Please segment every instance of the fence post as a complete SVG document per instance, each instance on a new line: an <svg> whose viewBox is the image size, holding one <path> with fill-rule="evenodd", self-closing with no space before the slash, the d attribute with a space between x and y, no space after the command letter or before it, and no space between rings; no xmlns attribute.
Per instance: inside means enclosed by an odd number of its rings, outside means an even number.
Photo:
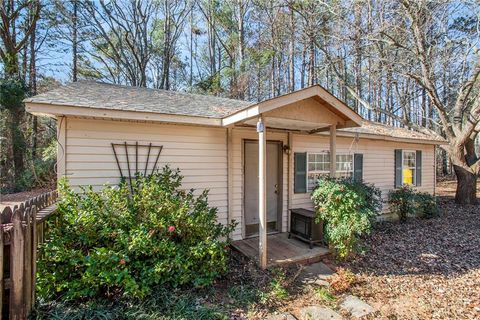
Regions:
<svg viewBox="0 0 480 320"><path fill-rule="evenodd" d="M26 315L28 315L31 309L32 303L31 299L32 283L32 277L31 279L32 271L32 246L31 229L32 225L31 220L31 208L26 208L24 215L24 221L23 225L25 245L24 254L24 296Z"/></svg>
<svg viewBox="0 0 480 320"><path fill-rule="evenodd" d="M24 294L24 281L23 277L24 273L24 253L25 245L21 213L19 209L15 210L12 218L13 228L11 236L11 266L10 270L11 276L10 303L10 319L18 320L22 320L26 318L24 299L23 292Z"/></svg>
<svg viewBox="0 0 480 320"><path fill-rule="evenodd" d="M36 277L36 273L37 253L38 246L37 237L37 225L36 220L37 212L37 208L34 204L31 208L32 226L31 230L32 234L31 236L32 242L32 267L31 274L32 282L31 287L32 285L31 294L31 300L33 304L35 301Z"/></svg>
<svg viewBox="0 0 480 320"><path fill-rule="evenodd" d="M3 318L3 307L4 279L4 269L3 271L4 263L4 240L3 242L4 236L3 237L4 231L4 227L0 223L0 320Z"/></svg>

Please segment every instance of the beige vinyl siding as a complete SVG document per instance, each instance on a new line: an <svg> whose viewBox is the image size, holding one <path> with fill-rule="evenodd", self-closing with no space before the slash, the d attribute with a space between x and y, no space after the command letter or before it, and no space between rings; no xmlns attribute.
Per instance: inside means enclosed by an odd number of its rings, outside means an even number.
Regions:
<svg viewBox="0 0 480 320"><path fill-rule="evenodd" d="M179 168L184 177L183 184L184 189L195 188L198 195L203 189L209 189L209 205L218 208L219 222L227 223L227 164L226 129L222 128L119 121L73 118L68 117L66 129L66 174L72 186L93 185L96 189L100 188L105 184L117 184L120 176L112 149L111 143L131 143L164 145L156 168L161 168L168 163L173 168ZM138 171L143 172L146 161L148 148L139 148ZM124 175L127 176L127 163L123 146L116 148ZM128 148L132 175L135 170L135 146ZM153 166L156 155L156 149L152 149L149 161L149 170Z"/></svg>
<svg viewBox="0 0 480 320"><path fill-rule="evenodd" d="M337 154L346 154L363 153L363 177L365 182L372 183L382 191L382 199L386 201L390 190L394 189L394 149L415 150L422 150L422 185L416 189L427 192L433 193L435 177L434 168L434 145L415 144L359 138L357 140L353 137L337 137ZM293 152L308 152L312 153L323 152L328 152L329 148L329 136L323 136L305 135L293 134ZM304 193L296 194L294 193L292 197L292 208L314 208L310 197L310 193ZM389 211L385 202L383 212ZM293 172L291 178L293 184Z"/></svg>
<svg viewBox="0 0 480 320"><path fill-rule="evenodd" d="M194 188L197 194L204 189L209 189L209 205L218 208L219 222L226 223L229 217L239 223L232 236L234 240L244 238L243 222L243 183L244 179L243 170L243 140L258 140L258 135L254 128L232 128L231 193L232 199L230 216L228 213L227 136L227 129L223 128L125 121L101 120L68 117L65 121L66 126L62 133L62 142L65 146L66 155L59 155L60 166L66 158L65 172L72 186L92 185L97 189L106 184L116 184L119 180L119 173L110 143L131 143L164 145L157 168L169 164L173 168L179 168L184 178L183 188L187 189ZM434 192L434 146L428 145L404 143L351 137L337 137L337 154L348 153L362 153L364 158L363 176L365 181L373 183L381 189L384 200L394 185L394 149L422 150L422 185L419 190ZM282 225L282 232L288 231L288 208L313 208L309 193L301 194L293 194L293 167L288 178L289 156L283 152ZM291 147L293 152L329 152L329 137L320 135L308 135L292 133ZM267 139L288 144L288 132L267 129ZM147 147L139 150L139 171L143 171L146 160ZM123 147L117 147L122 169L126 176L127 165ZM130 146L129 153L133 172L135 148ZM289 205L288 180L291 183L291 202ZM149 163L151 168L154 161L152 152Z"/></svg>

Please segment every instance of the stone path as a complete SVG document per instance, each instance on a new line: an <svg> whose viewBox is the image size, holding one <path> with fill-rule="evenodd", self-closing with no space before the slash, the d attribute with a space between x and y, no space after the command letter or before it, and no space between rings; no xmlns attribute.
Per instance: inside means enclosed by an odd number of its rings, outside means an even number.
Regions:
<svg viewBox="0 0 480 320"><path fill-rule="evenodd" d="M340 320L344 318L339 313L332 309L321 305L312 305L300 309L298 314L299 318L298 319L290 313L273 314L264 319L266 320ZM325 264L321 262L304 267L297 280L301 283L306 285L329 286L328 280L334 272ZM374 308L356 296L348 295L341 302L338 306L343 312L350 314L353 319L358 319L374 312Z"/></svg>
<svg viewBox="0 0 480 320"><path fill-rule="evenodd" d="M331 276L334 272L325 263L319 262L320 263L315 263L304 267L301 274L299 275L298 279L302 284L317 285L324 286L328 286L329 284L327 281Z"/></svg>
<svg viewBox="0 0 480 320"><path fill-rule="evenodd" d="M300 310L300 314L301 320L343 320L342 316L333 310L329 308L321 306L308 306L310 307L305 307Z"/></svg>
<svg viewBox="0 0 480 320"><path fill-rule="evenodd" d="M351 295L348 295L343 301L340 305L340 308L349 312L352 316L356 318L360 318L374 312L374 309L368 304L362 300L355 296Z"/></svg>
<svg viewBox="0 0 480 320"><path fill-rule="evenodd" d="M263 320L297 320L292 314L288 313L281 313L283 314L278 314L270 315L266 318Z"/></svg>

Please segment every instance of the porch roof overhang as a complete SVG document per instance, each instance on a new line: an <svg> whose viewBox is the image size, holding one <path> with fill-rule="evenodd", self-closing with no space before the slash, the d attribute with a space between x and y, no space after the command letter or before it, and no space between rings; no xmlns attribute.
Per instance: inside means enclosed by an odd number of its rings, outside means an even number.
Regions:
<svg viewBox="0 0 480 320"><path fill-rule="evenodd" d="M339 128L360 127L363 120L361 116L356 113L345 104L319 85L314 86L277 97L249 106L230 115L222 119L222 125L227 127L236 126L255 126L258 116L262 116L267 126L271 128L301 131L305 132L314 133L324 131L333 125Z"/></svg>

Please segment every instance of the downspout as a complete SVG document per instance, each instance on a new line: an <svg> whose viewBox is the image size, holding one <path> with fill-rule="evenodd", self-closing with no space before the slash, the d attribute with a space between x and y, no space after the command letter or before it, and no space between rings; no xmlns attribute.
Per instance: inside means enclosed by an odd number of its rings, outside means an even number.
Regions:
<svg viewBox="0 0 480 320"><path fill-rule="evenodd" d="M226 139L227 161L227 224L231 223L232 219L233 211L232 213L233 207L233 163L232 165L233 159L233 153L232 134L233 128L226 128Z"/></svg>
<svg viewBox="0 0 480 320"><path fill-rule="evenodd" d="M63 177L67 175L67 152L66 148L67 148L67 116L57 116L57 137L56 135L57 142L57 153L56 166L55 170L57 175L57 182Z"/></svg>
<svg viewBox="0 0 480 320"><path fill-rule="evenodd" d="M292 170L292 166L293 160L292 162L293 152L293 135L291 131L288 132L287 142L288 146L287 153L287 204L287 233L290 229L290 212L292 204Z"/></svg>

